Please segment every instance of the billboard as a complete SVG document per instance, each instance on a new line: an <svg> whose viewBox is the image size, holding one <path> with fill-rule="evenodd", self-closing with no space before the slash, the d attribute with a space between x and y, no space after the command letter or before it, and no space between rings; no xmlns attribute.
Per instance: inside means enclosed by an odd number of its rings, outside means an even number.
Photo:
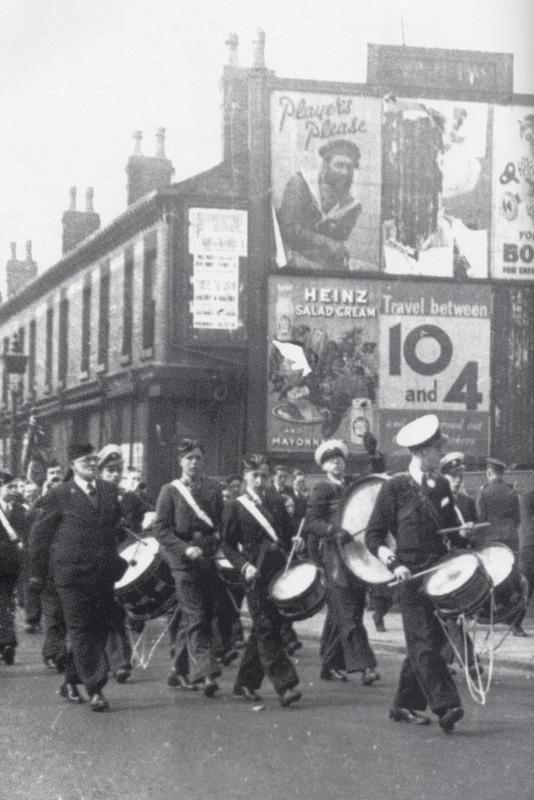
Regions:
<svg viewBox="0 0 534 800"><path fill-rule="evenodd" d="M495 278L527 280L534 278L534 108L524 107L494 107L493 152L493 233L491 265L491 275Z"/></svg>
<svg viewBox="0 0 534 800"><path fill-rule="evenodd" d="M367 431L376 433L378 374L378 312L380 285L375 281L348 278L341 281L324 277L270 277L269 286L267 393L267 450L283 452L312 452L323 439L332 436L343 438L352 452L364 452L363 437Z"/></svg>
<svg viewBox="0 0 534 800"><path fill-rule="evenodd" d="M381 99L353 95L275 90L271 96L271 181L277 239L281 244L277 257L277 265L319 270L378 270L380 266L381 141Z"/></svg>
<svg viewBox="0 0 534 800"><path fill-rule="evenodd" d="M444 431L449 438L449 448L471 454L486 454L488 449L490 384L490 330L491 296L489 287L434 283L425 285L413 282L383 284L379 316L379 442L382 449L390 456L402 451L395 443L395 437L400 427L421 414L433 412L438 414Z"/></svg>
<svg viewBox="0 0 534 800"><path fill-rule="evenodd" d="M479 103L399 98L389 95L384 98L383 131L382 257L385 273L455 278L459 280L488 277L488 242L491 212L491 149L488 105Z"/></svg>
<svg viewBox="0 0 534 800"><path fill-rule="evenodd" d="M267 397L267 450L285 452L312 452L322 439L334 436L344 439L352 453L364 453L364 436L367 430L377 437L380 449L391 456L398 451L394 441L398 429L412 418L431 411L437 413L450 440L451 448L474 454L488 453L490 370L490 323L491 301L489 286L389 281L371 279L286 276L271 276L269 282Z"/></svg>

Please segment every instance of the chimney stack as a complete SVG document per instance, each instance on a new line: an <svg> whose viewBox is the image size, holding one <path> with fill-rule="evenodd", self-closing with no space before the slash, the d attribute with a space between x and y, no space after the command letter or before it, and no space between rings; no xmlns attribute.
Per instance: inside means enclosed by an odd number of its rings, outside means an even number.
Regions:
<svg viewBox="0 0 534 800"><path fill-rule="evenodd" d="M156 133L156 147L155 156L144 156L141 151L142 131L135 131L133 135L134 141L134 152L129 158L126 166L127 180L127 202L129 206L151 191L163 188L171 183L174 170L172 163L165 155L165 128L159 127Z"/></svg>
<svg viewBox="0 0 534 800"><path fill-rule="evenodd" d="M86 238L100 228L100 215L94 212L93 203L94 190L93 187L89 187L86 192L86 211L78 211L76 208L76 196L77 192L76 187L71 187L69 191L70 199L69 209L64 212L62 219L63 232L62 233L62 253L64 254L72 250Z"/></svg>
<svg viewBox="0 0 534 800"><path fill-rule="evenodd" d="M265 33L262 29L258 29L256 38L253 42L253 60L252 67L255 69L265 69L266 65L265 60Z"/></svg>
<svg viewBox="0 0 534 800"><path fill-rule="evenodd" d="M228 48L228 60L223 69L222 84L222 133L223 155L225 163L229 165L234 178L239 180L241 176L245 179L248 173L248 143L249 122L248 118L249 102L249 91L248 80L249 70L239 66L238 51L239 40L237 33L230 33L225 43Z"/></svg>
<svg viewBox="0 0 534 800"><path fill-rule="evenodd" d="M228 57L227 66L234 67L239 66L239 58L238 53L239 39L237 33L230 33L225 43L228 48Z"/></svg>
<svg viewBox="0 0 534 800"><path fill-rule="evenodd" d="M16 242L10 242L10 258L6 264L6 280L7 300L17 294L36 278L38 271L36 262L32 259L32 243L30 239L26 243L26 255L24 261L16 259Z"/></svg>

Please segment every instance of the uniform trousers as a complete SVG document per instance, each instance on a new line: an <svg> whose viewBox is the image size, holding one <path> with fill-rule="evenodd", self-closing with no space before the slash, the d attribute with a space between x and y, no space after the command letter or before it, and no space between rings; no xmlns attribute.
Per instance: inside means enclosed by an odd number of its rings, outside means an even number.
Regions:
<svg viewBox="0 0 534 800"><path fill-rule="evenodd" d="M5 577L0 580L0 648L6 645L17 646L17 641L15 623L15 589L17 581L17 576Z"/></svg>
<svg viewBox="0 0 534 800"><path fill-rule="evenodd" d="M300 682L293 664L286 651L282 633L284 620L269 597L268 590L270 578L259 577L246 588L247 603L252 623L251 631L246 642L235 682L237 686L245 686L253 690L259 689L266 674L279 694L294 687Z"/></svg>
<svg viewBox="0 0 534 800"><path fill-rule="evenodd" d="M327 573L328 589L328 608L321 638L320 652L322 659L323 669L339 669L349 672L362 671L366 668L375 668L376 659L368 638L367 632L363 622L366 594L366 588L358 579L342 567L342 572L334 576L328 569Z"/></svg>
<svg viewBox="0 0 534 800"><path fill-rule="evenodd" d="M106 653L111 672L114 673L121 669L131 670L132 649L130 637L126 624L126 613L123 607L115 599L111 609L111 613L108 638L106 644Z"/></svg>
<svg viewBox="0 0 534 800"><path fill-rule="evenodd" d="M435 612L435 608L431 600L410 583L398 586L398 597L402 618L407 650L407 656L402 665L398 688L394 700L394 706L422 711L429 705L434 713L442 714L448 709L461 706L461 700L442 653L446 638Z"/></svg>
<svg viewBox="0 0 534 800"><path fill-rule="evenodd" d="M68 641L68 655L65 679L69 682L82 682L90 696L100 691L107 682L109 666L105 650L113 612L114 596L113 587L103 586L96 581L93 585L81 584L73 584L56 586L66 622ZM72 668L71 659L75 669L75 673Z"/></svg>
<svg viewBox="0 0 534 800"><path fill-rule="evenodd" d="M42 609L42 618L44 630L44 640L42 650L42 655L45 662L50 658L60 666L64 664L66 655L66 624L60 599L56 588L52 580L46 580L40 596Z"/></svg>
<svg viewBox="0 0 534 800"><path fill-rule="evenodd" d="M219 579L213 560L199 559L199 563L193 563L186 569L172 569L180 613L180 622L175 642L175 668L177 673L186 676L189 671L189 679L193 682L198 682L207 677L215 677L221 674L214 653L212 630Z"/></svg>

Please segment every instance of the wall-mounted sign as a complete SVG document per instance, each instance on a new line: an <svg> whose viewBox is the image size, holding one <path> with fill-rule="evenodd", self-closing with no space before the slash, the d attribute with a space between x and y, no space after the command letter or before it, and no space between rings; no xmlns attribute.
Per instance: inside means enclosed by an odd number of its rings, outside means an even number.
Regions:
<svg viewBox="0 0 534 800"><path fill-rule="evenodd" d="M273 201L284 250L277 258L278 265L321 270L379 270L380 189L381 175L381 102L379 98L291 91L273 91L271 98L271 151Z"/></svg>
<svg viewBox="0 0 534 800"><path fill-rule="evenodd" d="M394 441L399 428L419 414L436 412L448 437L450 449L481 455L487 452L489 428L490 360L490 329L491 299L489 287L483 287L412 283L383 284L380 310L379 442L382 448L391 455L401 451Z"/></svg>
<svg viewBox="0 0 534 800"><path fill-rule="evenodd" d="M494 278L529 280L534 279L534 108L524 107L494 107L493 154L493 233L491 273Z"/></svg>
<svg viewBox="0 0 534 800"><path fill-rule="evenodd" d="M193 328L200 330L220 330L233 331L241 327L239 315L239 258L247 256L247 211L233 209L189 208L189 251L193 258L193 267L191 279L192 293L190 306Z"/></svg>
<svg viewBox="0 0 534 800"><path fill-rule="evenodd" d="M388 96L384 99L383 150L382 236L384 269L387 273L450 277L463 280L488 277L488 240L491 210L491 167L488 140L488 107L484 104L431 100L398 99Z"/></svg>

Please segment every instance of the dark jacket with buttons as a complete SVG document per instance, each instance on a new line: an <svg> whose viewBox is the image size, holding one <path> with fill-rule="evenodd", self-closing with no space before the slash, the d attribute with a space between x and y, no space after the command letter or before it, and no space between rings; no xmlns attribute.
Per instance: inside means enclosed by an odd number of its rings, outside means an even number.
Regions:
<svg viewBox="0 0 534 800"><path fill-rule="evenodd" d="M389 531L397 542L396 556L398 560L412 570L424 569L434 564L447 554L446 538L438 533L438 529L458 526L459 522L454 507L453 497L448 481L441 475L436 476L432 487L423 488L416 483L409 473L400 473L387 480L381 488L368 524L365 539L366 545L373 555L378 555L379 546L387 545L387 535ZM468 542L457 534L451 534L447 537L452 545L465 547Z"/></svg>
<svg viewBox="0 0 534 800"><path fill-rule="evenodd" d="M206 556L212 556L216 548L218 529L222 518L223 502L220 485L212 479L202 478L195 487L190 490L199 507L205 512L212 522L213 526L200 519L172 483L166 484L162 487L156 505L156 520L154 524L154 535L163 547L168 561L172 569L192 569L193 562L185 556L185 551L192 546L200 546Z"/></svg>
<svg viewBox="0 0 534 800"><path fill-rule="evenodd" d="M21 567L21 552L17 543L11 540L3 524L0 521L0 579L5 578L10 580L18 577ZM28 526L26 518L26 512L24 508L21 504L13 503L9 512L4 512L8 521L18 537L21 543L26 543Z"/></svg>
<svg viewBox="0 0 534 800"><path fill-rule="evenodd" d="M37 515L31 527L29 549L30 575L44 581L49 573L57 586L88 584L108 589L121 578L127 567L126 561L118 556L117 545L123 534L120 524L122 514L117 489L113 484L97 479L94 502L72 479L53 489L39 500Z"/></svg>
<svg viewBox="0 0 534 800"><path fill-rule="evenodd" d="M518 529L520 522L520 507L519 498L513 487L502 480L495 480L483 486L480 490L477 500L478 517L481 522L489 522L491 527L483 532L485 542L496 541L504 543L516 552L518 548Z"/></svg>
<svg viewBox="0 0 534 800"><path fill-rule="evenodd" d="M238 571L248 562L257 567L261 553L265 572L273 562L283 566L285 559L281 554L290 550L293 531L292 523L283 500L275 491L267 490L262 502L257 507L259 511L268 521L276 533L279 541L277 544L256 518L237 500L226 507L223 517L222 534L224 554ZM253 502L251 496L246 495Z"/></svg>

